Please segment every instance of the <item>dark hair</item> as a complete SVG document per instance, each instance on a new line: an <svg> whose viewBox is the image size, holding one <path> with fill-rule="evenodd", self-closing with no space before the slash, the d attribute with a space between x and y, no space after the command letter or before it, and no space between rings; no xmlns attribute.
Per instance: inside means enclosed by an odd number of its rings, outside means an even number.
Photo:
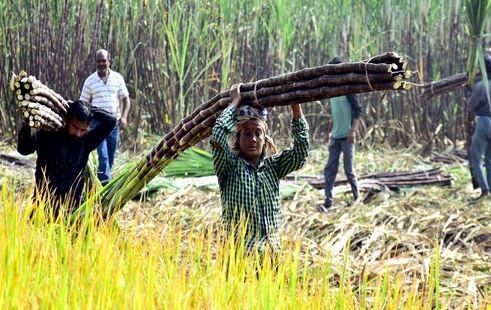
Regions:
<svg viewBox="0 0 491 310"><path fill-rule="evenodd" d="M489 54L485 54L484 57L484 61L487 73L491 74L491 55Z"/></svg>
<svg viewBox="0 0 491 310"><path fill-rule="evenodd" d="M79 121L89 123L91 122L93 116L90 103L87 102L82 100L77 100L73 102L72 102L69 107L67 113L68 118L74 118L78 120Z"/></svg>
<svg viewBox="0 0 491 310"><path fill-rule="evenodd" d="M337 56L333 58L327 63L332 64L339 64L344 62L343 58L339 56Z"/></svg>

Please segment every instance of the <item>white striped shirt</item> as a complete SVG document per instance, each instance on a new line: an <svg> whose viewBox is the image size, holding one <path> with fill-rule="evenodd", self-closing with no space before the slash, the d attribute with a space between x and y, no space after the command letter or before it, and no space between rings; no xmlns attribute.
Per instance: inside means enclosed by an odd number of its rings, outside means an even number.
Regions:
<svg viewBox="0 0 491 310"><path fill-rule="evenodd" d="M105 84L96 71L88 77L84 83L80 99L89 102L94 106L98 107L120 118L120 100L129 95L125 82L122 76L117 72L109 69L109 75L106 83Z"/></svg>

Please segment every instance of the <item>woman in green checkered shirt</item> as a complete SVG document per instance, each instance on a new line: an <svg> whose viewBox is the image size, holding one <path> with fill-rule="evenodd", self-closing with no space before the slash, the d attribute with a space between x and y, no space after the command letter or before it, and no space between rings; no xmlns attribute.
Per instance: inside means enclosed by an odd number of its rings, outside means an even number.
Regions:
<svg viewBox="0 0 491 310"><path fill-rule="evenodd" d="M303 115L299 103L291 106L293 114L292 125L293 146L277 155L266 157L266 150L276 153L276 148L271 138L267 135L266 110L258 109L248 106L240 106L240 85L234 85L231 89L231 95L232 101L229 107L223 111L214 125L211 140L215 171L218 177L221 194L221 198L224 221L228 232L236 231L238 223L244 223L246 231L245 236L246 248L248 252L254 250L263 251L267 247L276 252L280 249L280 237L279 233L281 216L279 189L279 181L288 174L302 167L305 163L309 153L308 125ZM235 233L236 240L239 234Z"/></svg>

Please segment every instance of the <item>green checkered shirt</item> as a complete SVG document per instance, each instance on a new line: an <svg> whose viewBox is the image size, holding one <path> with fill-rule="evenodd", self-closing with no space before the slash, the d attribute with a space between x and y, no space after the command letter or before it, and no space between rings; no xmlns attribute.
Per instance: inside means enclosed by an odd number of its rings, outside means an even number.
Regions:
<svg viewBox="0 0 491 310"><path fill-rule="evenodd" d="M229 232L244 218L246 223L246 249L250 251L257 247L261 252L268 243L276 251L280 249L280 237L279 233L281 216L279 189L279 181L289 173L298 169L304 165L309 154L308 124L303 116L298 120L292 120L293 146L277 155L263 159L259 164L257 169L244 159L232 153L227 142L227 138L231 133L235 134L236 112L235 107L229 107L221 113L214 126L211 140L215 171L218 177L221 192L222 210L226 227Z"/></svg>

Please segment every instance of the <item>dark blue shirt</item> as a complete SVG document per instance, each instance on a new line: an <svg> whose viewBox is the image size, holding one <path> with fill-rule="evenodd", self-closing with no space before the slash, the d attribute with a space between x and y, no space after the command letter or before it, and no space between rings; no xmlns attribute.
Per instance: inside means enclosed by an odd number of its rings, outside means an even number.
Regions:
<svg viewBox="0 0 491 310"><path fill-rule="evenodd" d="M471 95L467 103L467 107L469 111L473 112L479 116L491 116L491 110L490 105L487 98L483 82L479 81L480 82L476 83ZM491 90L491 80L488 80L489 89Z"/></svg>

